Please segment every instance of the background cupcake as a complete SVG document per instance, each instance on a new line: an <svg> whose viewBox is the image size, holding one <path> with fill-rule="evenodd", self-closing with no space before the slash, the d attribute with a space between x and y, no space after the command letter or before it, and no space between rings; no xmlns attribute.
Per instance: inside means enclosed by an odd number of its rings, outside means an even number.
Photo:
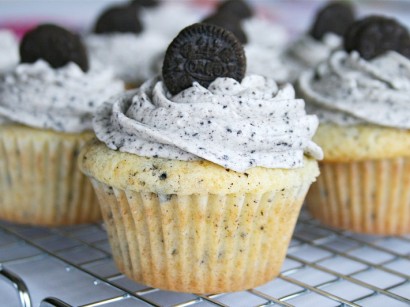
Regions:
<svg viewBox="0 0 410 307"><path fill-rule="evenodd" d="M101 13L94 26L93 33L86 36L85 40L90 54L92 68L96 65L102 64L112 69L117 77L125 81L128 88L134 88L158 73L158 64L169 41L185 26L194 22L195 16L182 4L163 4L158 1L143 1L139 0L123 5L109 7Z"/></svg>
<svg viewBox="0 0 410 307"><path fill-rule="evenodd" d="M191 7L187 1L173 1L173 2L157 0L135 0L131 2L137 10L144 28L164 36L166 44L165 49L169 41L173 39L183 28L198 21L198 12Z"/></svg>
<svg viewBox="0 0 410 307"><path fill-rule="evenodd" d="M314 67L328 58L333 51L342 48L343 42L343 36L346 30L355 20L355 14L353 6L348 2L332 1L319 10L312 25L310 30L300 36L288 46L284 48L274 50L262 49L258 51L250 49L248 52L249 64L249 71L271 77L280 82L295 82L301 73L306 70Z"/></svg>
<svg viewBox="0 0 410 307"><path fill-rule="evenodd" d="M43 225L58 225L91 222L100 220L100 214L92 188L76 167L76 158L82 145L92 137L91 126L92 113L98 105L111 96L123 91L123 83L113 78L112 73L106 70L88 71L88 58L79 37L60 27L53 25L42 25L24 35L20 47L21 63L10 72L0 77L0 195L0 218L21 223Z"/></svg>
<svg viewBox="0 0 410 307"><path fill-rule="evenodd" d="M195 24L182 31L168 47L163 68L163 79L155 78L146 82L136 91L129 92L102 106L95 115L94 128L99 141L89 144L81 153L79 159L80 167L91 179L98 195L116 263L120 270L134 280L158 288L175 291L202 293L236 291L262 284L278 275L299 211L308 188L318 174L316 159L321 157L322 151L310 140L318 125L316 117L306 115L303 101L295 98L292 86L278 87L274 81L260 76L248 76L244 78L246 63L242 46L232 33L216 26L204 24Z"/></svg>
<svg viewBox="0 0 410 307"><path fill-rule="evenodd" d="M320 165L322 174L309 193L308 200L308 207L312 215L328 225L359 232L378 234L401 234L410 232L410 180L410 37L407 29L391 18L372 16L355 23L345 35L345 51L337 51L324 63L318 66L315 70L304 73L299 80L300 95L308 101L308 110L319 115L321 124L315 139L324 149L325 159Z"/></svg>
<svg viewBox="0 0 410 307"><path fill-rule="evenodd" d="M282 81L287 78L281 76L281 72L277 70L271 71L271 65L276 65L280 55L287 44L288 36L286 30L282 27L271 22L258 15L251 6L244 1L232 0L226 0L219 3L214 12L204 18L202 22L220 26L232 32L244 46L247 59L247 74L257 74L267 76Z"/></svg>

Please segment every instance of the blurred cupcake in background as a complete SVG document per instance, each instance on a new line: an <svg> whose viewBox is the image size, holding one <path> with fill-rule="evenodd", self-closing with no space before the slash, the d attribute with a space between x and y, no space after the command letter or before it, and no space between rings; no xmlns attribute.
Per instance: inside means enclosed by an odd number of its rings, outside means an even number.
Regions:
<svg viewBox="0 0 410 307"><path fill-rule="evenodd" d="M158 73L158 67L169 40L185 26L194 22L195 18L191 11L184 4L163 4L158 1L150 0L136 0L124 5L112 6L103 11L95 23L93 32L86 36L85 40L91 58L91 68L102 64L113 69L116 76L126 82L127 88L134 88Z"/></svg>
<svg viewBox="0 0 410 307"><path fill-rule="evenodd" d="M337 51L315 69L303 73L299 78L298 87L299 94L307 102L307 110L318 115L321 123L314 140L324 149L325 159L320 163L321 175L309 192L307 200L308 208L312 215L327 225L362 233L389 235L410 233L410 36L406 28L395 20L378 16L371 16L353 24L346 33L344 41L344 50Z"/></svg>
<svg viewBox="0 0 410 307"><path fill-rule="evenodd" d="M90 70L86 50L78 36L58 26L49 24L39 26L25 34L20 45L21 63L9 72L0 77L0 218L14 222L37 225L50 226L95 222L101 217L94 193L90 184L77 168L76 159L81 146L92 137L91 124L93 111L108 98L124 90L123 82L114 78L113 73L106 69Z"/></svg>
<svg viewBox="0 0 410 307"><path fill-rule="evenodd" d="M19 62L18 40L13 32L5 29L0 29L0 48L1 52L0 61L0 74L2 74L12 70Z"/></svg>
<svg viewBox="0 0 410 307"><path fill-rule="evenodd" d="M332 52L343 47L343 37L349 27L355 20L355 11L353 6L350 2L342 1L329 2L329 3L318 11L314 22L309 32L302 35L288 47L287 52L300 65L302 70L315 67L321 62L327 59Z"/></svg>
<svg viewBox="0 0 410 307"><path fill-rule="evenodd" d="M278 65L279 57L288 42L288 36L285 28L275 24L259 16L249 4L242 0L228 0L220 2L217 6L215 11L203 19L202 22L219 26L224 28L232 32L244 46L248 64L247 74L257 74L280 80L286 79L286 76L282 77L280 71L271 71L271 66Z"/></svg>
<svg viewBox="0 0 410 307"><path fill-rule="evenodd" d="M233 32L245 47L246 48L258 47L275 48L282 47L286 45L288 37L287 33L284 27L273 23L265 18L259 16L257 11L244 0L225 0L220 2L219 2L214 12L203 20L204 22L221 26Z"/></svg>
<svg viewBox="0 0 410 307"><path fill-rule="evenodd" d="M145 28L150 30L150 31L158 33L166 37L166 41L167 43L173 39L183 28L198 21L199 17L197 11L193 9L193 7L189 5L189 1L176 1L146 0L133 0L131 3L138 11L142 23Z"/></svg>
<svg viewBox="0 0 410 307"><path fill-rule="evenodd" d="M351 3L347 2L332 1L319 10L313 23L311 28L307 33L303 34L293 42L287 48L273 50L268 53L269 49L259 51L248 48L249 72L257 73L274 78L278 82L295 82L301 72L314 67L322 61L327 59L332 52L342 48L343 42L343 36L347 29L355 20L355 10Z"/></svg>

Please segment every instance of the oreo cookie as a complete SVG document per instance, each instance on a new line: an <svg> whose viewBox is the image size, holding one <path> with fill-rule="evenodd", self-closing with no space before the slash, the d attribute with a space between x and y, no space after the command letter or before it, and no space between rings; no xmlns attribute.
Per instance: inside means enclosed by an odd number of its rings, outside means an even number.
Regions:
<svg viewBox="0 0 410 307"><path fill-rule="evenodd" d="M116 6L106 9L99 17L96 23L94 28L94 32L98 34L109 33L140 33L143 29L142 24L134 7L130 6Z"/></svg>
<svg viewBox="0 0 410 307"><path fill-rule="evenodd" d="M337 2L332 2L324 7L317 13L315 21L310 31L310 35L317 40L321 40L326 33L333 33L338 35L343 36L348 28L355 20L355 13L354 9L352 5L346 2L339 1Z"/></svg>
<svg viewBox="0 0 410 307"><path fill-rule="evenodd" d="M183 90L192 86L193 82L197 82L207 88L217 77L227 77L232 78L240 82L244 78L246 67L246 60L244 50L241 44L235 36L230 32L218 26L201 23L196 23L182 30L169 46L165 55L162 71L163 80L168 89L172 94L176 94Z"/></svg>
<svg viewBox="0 0 410 307"><path fill-rule="evenodd" d="M209 16L203 20L202 19L202 23L212 24L223 28L232 32L242 44L246 44L247 42L247 37L245 33L242 29L240 22L240 19L233 15L228 13L224 13L220 12L213 15Z"/></svg>
<svg viewBox="0 0 410 307"><path fill-rule="evenodd" d="M89 64L86 50L79 36L59 26L51 24L44 24L26 33L20 44L20 57L22 63L33 63L40 59L47 61L51 67L56 68L62 67L71 62L76 63L85 73L89 68Z"/></svg>
<svg viewBox="0 0 410 307"><path fill-rule="evenodd" d="M345 41L345 47L346 51L350 52L354 50L358 51L363 59L370 60L388 51L395 51L409 58L410 58L410 36L408 30L396 20L380 16L370 16L353 24L348 30L344 37Z"/></svg>
<svg viewBox="0 0 410 307"><path fill-rule="evenodd" d="M243 0L227 0L220 3L217 8L217 11L220 12L232 14L236 16L241 19L244 19L249 18L253 16L253 11L251 7Z"/></svg>
<svg viewBox="0 0 410 307"><path fill-rule="evenodd" d="M157 7L159 5L160 1L158 0L132 0L130 4L131 6L142 7L150 7L148 8Z"/></svg>
<svg viewBox="0 0 410 307"><path fill-rule="evenodd" d="M365 18L357 21L351 25L349 27L346 32L344 36L344 42L345 50L347 50L351 51L355 49L354 44L355 46L355 38L358 32L361 27L370 22L372 22L372 20L377 20L381 17L379 16L369 16Z"/></svg>

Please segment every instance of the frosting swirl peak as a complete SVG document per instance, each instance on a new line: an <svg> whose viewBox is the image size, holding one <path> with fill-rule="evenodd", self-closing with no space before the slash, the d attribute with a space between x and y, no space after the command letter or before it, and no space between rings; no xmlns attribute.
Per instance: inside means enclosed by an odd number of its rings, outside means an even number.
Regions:
<svg viewBox="0 0 410 307"><path fill-rule="evenodd" d="M279 88L273 80L258 76L247 76L240 82L230 78L217 78L207 89L195 82L191 87L174 96L169 93L164 84L159 78L152 79L143 84L141 88L117 98L113 104L105 103L98 111L94 120L94 129L98 138L110 148L143 156L156 157L189 161L193 160L204 159L236 171L242 172L251 167L260 166L270 168L296 168L302 166L304 152L318 159L322 158L322 150L310 140L317 128L318 122L315 116L306 115L303 100L296 99L293 87L289 85Z"/></svg>

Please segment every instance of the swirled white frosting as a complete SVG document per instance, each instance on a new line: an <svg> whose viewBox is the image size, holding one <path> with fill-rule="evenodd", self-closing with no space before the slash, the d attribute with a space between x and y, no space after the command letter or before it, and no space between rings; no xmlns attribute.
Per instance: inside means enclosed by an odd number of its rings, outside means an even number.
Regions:
<svg viewBox="0 0 410 307"><path fill-rule="evenodd" d="M248 72L265 76L272 78L278 82L292 82L296 81L300 74L306 70L314 67L328 58L331 53L341 47L342 41L340 37L332 33L327 33L320 42L307 35L303 35L287 47L280 49L274 49L261 45L252 44L245 46L245 50L248 61Z"/></svg>
<svg viewBox="0 0 410 307"><path fill-rule="evenodd" d="M19 46L17 38L11 31L5 30L0 30L0 50L1 54L0 59L0 74L3 74L11 70L18 64L19 60Z"/></svg>
<svg viewBox="0 0 410 307"><path fill-rule="evenodd" d="M144 83L138 90L116 98L113 103L106 103L98 110L94 119L94 129L98 138L105 143L109 148L144 156L183 160L191 160L204 159L236 171L242 172L251 167L260 166L270 168L295 168L303 166L303 155L306 153L318 159L322 158L322 150L310 140L317 129L318 123L316 116L305 115L304 100L296 99L293 87L289 84L279 89L273 80L258 76L247 76L241 83L229 78L217 78L207 89L195 82L193 86L174 96L169 93L164 84L158 77Z"/></svg>
<svg viewBox="0 0 410 307"><path fill-rule="evenodd" d="M20 64L11 72L0 77L0 121L5 122L14 122L38 128L49 129L64 132L79 132L92 129L92 115L96 108L107 99L123 91L123 81L115 80L111 71L107 70L97 70L84 73L75 63L70 63L61 68L55 69L43 60L39 60L33 64Z"/></svg>
<svg viewBox="0 0 410 307"><path fill-rule="evenodd" d="M103 64L113 70L117 77L129 83L139 83L151 78L157 74L157 64L158 60L170 42L162 35L152 31L145 30L140 34L128 33L91 34L84 39L89 53L92 69L97 66Z"/></svg>
<svg viewBox="0 0 410 307"><path fill-rule="evenodd" d="M394 51L388 52L369 61L364 60L356 51L349 54L344 51L337 51L327 61L319 65L316 70L308 71L301 75L298 86L301 94L307 101L310 109L319 115L320 120L324 122L331 122L341 125L348 125L362 123L369 123L389 127L405 129L410 129L410 60Z"/></svg>

